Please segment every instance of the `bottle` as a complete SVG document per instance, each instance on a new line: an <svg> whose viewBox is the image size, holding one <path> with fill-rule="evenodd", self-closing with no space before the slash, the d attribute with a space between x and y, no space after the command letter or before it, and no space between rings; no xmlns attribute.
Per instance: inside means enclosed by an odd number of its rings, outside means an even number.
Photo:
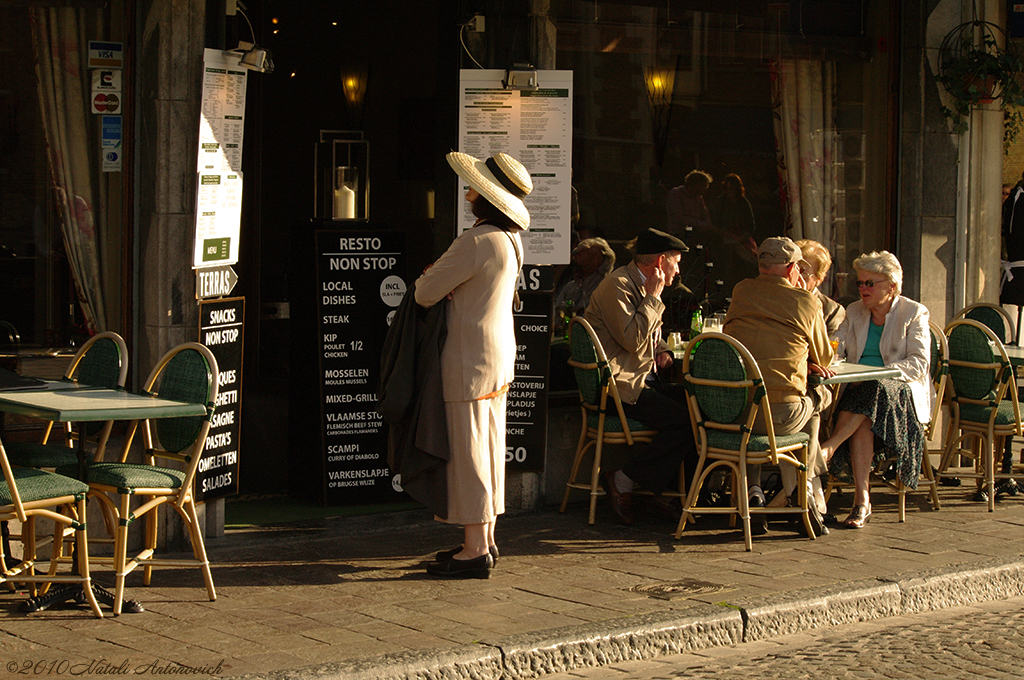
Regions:
<svg viewBox="0 0 1024 680"><path fill-rule="evenodd" d="M703 321L701 309L698 307L694 312L692 317L690 326L691 332L691 338L695 337L701 333L703 329Z"/></svg>

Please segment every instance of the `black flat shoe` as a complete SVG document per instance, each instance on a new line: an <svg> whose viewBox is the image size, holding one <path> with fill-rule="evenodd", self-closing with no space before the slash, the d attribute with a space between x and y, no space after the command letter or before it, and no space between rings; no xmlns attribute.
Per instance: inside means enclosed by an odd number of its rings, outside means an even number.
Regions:
<svg viewBox="0 0 1024 680"><path fill-rule="evenodd" d="M427 573L434 576L449 578L469 578L486 579L490 577L490 573L493 567L493 560L490 554L486 554L469 560L458 560L453 557L444 562L436 562L428 564L426 568Z"/></svg>
<svg viewBox="0 0 1024 680"><path fill-rule="evenodd" d="M440 562L445 562L453 558L457 554L463 550L461 545L450 550L442 551L438 552L435 557L435 561ZM496 546L489 546L489 553L492 558L493 566L496 566L499 557L499 553Z"/></svg>
<svg viewBox="0 0 1024 680"><path fill-rule="evenodd" d="M811 505L808 509L808 516L813 532L818 537L831 534L822 515L815 506Z"/></svg>

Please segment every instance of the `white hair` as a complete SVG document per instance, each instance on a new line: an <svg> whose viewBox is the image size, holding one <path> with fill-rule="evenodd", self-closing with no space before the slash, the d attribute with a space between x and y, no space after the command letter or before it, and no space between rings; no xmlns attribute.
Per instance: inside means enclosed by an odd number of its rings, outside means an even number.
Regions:
<svg viewBox="0 0 1024 680"><path fill-rule="evenodd" d="M891 253L887 251L874 251L870 253L863 254L854 260L853 268L859 270L883 275L894 285L894 294L901 294L903 271L898 259Z"/></svg>

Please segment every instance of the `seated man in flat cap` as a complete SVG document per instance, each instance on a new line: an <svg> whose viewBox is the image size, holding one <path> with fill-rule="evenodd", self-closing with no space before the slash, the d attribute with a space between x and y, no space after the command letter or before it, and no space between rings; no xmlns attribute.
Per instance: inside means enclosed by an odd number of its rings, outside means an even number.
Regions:
<svg viewBox="0 0 1024 680"><path fill-rule="evenodd" d="M800 248L787 237L769 237L758 248L759 277L742 280L734 287L732 301L727 313L724 332L740 341L753 355L762 374L771 410L774 431L778 435L801 431L810 434L808 482L812 525L818 535L827 533L820 514L825 512L819 477L827 472L818 441L820 414L831 402L831 393L824 385L808 390L808 372L827 377L835 374L828 367L834 359L820 304L814 294L803 289L799 265L802 255ZM751 507L764 507L765 497L760 485L760 466L753 466L748 470ZM796 471L790 466L780 466L785 495L783 501L796 489ZM756 533L766 533L768 515L758 514L759 522L750 527Z"/></svg>
<svg viewBox="0 0 1024 680"><path fill-rule="evenodd" d="M678 274L680 259L687 246L677 237L655 229L647 229L636 238L633 262L613 270L593 292L584 316L594 329L607 355L626 416L639 421L659 433L649 445L636 447L638 451L620 471L605 471L603 481L614 510L625 524L633 523L632 494L634 483L655 494L655 503L661 508L678 512L677 504L670 504L659 497L671 481L677 479L679 465L686 461L688 474L696 468L697 454L687 407L650 387L648 382L656 368L665 369L672 365L672 354L660 333L665 305L659 296Z"/></svg>

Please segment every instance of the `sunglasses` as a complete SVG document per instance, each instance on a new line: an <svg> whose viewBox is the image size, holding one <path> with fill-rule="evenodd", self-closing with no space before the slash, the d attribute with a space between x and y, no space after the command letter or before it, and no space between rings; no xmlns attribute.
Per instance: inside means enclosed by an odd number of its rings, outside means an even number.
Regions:
<svg viewBox="0 0 1024 680"><path fill-rule="evenodd" d="M870 280L857 280L856 283L858 289L866 287L870 289L877 285L885 285L886 281L877 282Z"/></svg>

